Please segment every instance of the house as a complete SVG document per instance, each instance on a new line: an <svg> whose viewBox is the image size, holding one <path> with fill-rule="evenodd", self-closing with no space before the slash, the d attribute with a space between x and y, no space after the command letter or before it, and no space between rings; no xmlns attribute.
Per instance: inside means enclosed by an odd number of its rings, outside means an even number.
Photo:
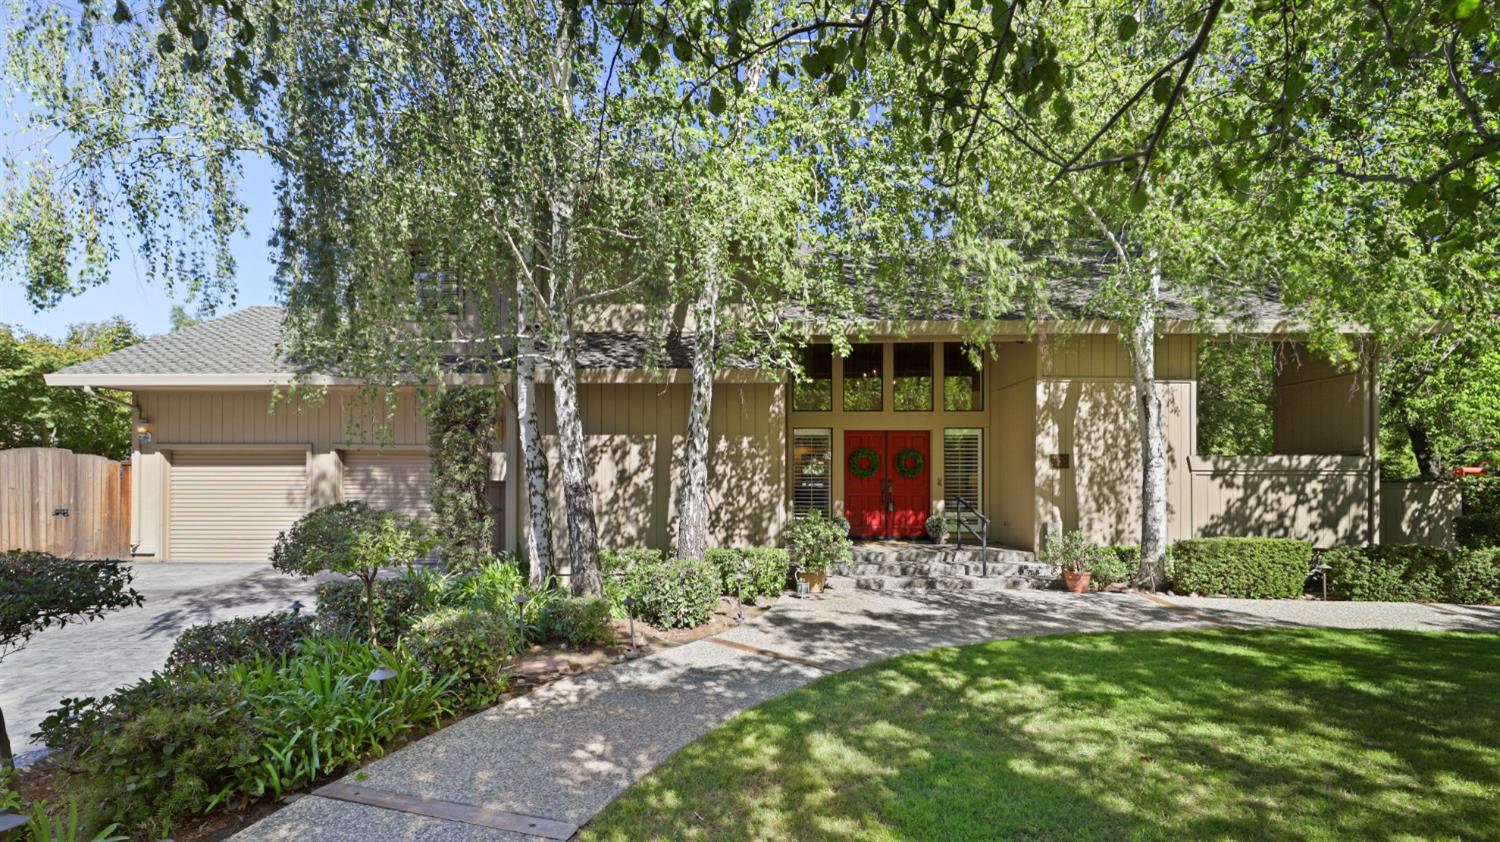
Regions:
<svg viewBox="0 0 1500 842"><path fill-rule="evenodd" d="M1113 324L1077 307L1069 320L1027 324L1020 319L985 323L993 353L977 362L964 349L974 325L942 311L899 320L873 314L848 357L839 358L826 343L805 347L803 380L758 370L730 369L718 374L711 418L711 529L720 544L773 543L787 520L815 510L848 516L856 537L919 538L930 512L976 525L986 516L991 544L1032 550L1049 530L1080 528L1099 541L1131 542L1139 535L1140 457L1128 356ZM395 389L393 417L363 401L356 386L333 378L314 378L322 394L286 394L296 372L277 355L283 312L253 306L48 375L50 386L129 390L137 407L131 542L136 558L171 561L254 561L266 559L278 534L310 508L351 499L426 516L429 471L424 420L416 388ZM1223 534L1293 536L1324 544L1375 541L1380 533L1377 378L1373 365L1345 372L1310 352L1275 305L1265 304L1232 329L1274 343L1274 452L1255 456L1200 456L1197 443L1199 349L1231 326L1196 317L1188 305L1173 302L1157 344L1156 376L1165 414L1170 538ZM581 337L580 405L592 458L602 541L607 546L670 546L687 409L689 348L681 334L662 346L614 321ZM490 487L499 547L514 549L525 506L513 418L505 418L492 456ZM555 457L555 434L544 376L540 398L543 433ZM553 506L555 537L564 540L561 506Z"/></svg>

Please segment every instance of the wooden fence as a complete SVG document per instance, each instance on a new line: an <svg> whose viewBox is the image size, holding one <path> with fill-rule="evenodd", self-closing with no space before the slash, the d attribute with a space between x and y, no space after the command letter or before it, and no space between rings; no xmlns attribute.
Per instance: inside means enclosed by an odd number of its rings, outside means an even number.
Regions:
<svg viewBox="0 0 1500 842"><path fill-rule="evenodd" d="M105 457L53 448L21 448L0 451L0 550L16 549L40 551L75 558L130 558L130 464L113 461Z"/></svg>

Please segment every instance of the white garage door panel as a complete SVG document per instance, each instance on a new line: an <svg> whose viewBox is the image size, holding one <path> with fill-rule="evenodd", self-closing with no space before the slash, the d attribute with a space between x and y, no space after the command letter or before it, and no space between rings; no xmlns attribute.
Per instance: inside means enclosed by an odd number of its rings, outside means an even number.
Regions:
<svg viewBox="0 0 1500 842"><path fill-rule="evenodd" d="M267 561L279 533L291 527L306 510L306 455L300 451L216 452L177 452L171 458L171 513L170 556L175 561Z"/></svg>
<svg viewBox="0 0 1500 842"><path fill-rule="evenodd" d="M344 458L344 500L362 501L377 509L400 512L416 516L425 521L431 520L430 485L430 462L426 453L409 453L391 454L348 452Z"/></svg>

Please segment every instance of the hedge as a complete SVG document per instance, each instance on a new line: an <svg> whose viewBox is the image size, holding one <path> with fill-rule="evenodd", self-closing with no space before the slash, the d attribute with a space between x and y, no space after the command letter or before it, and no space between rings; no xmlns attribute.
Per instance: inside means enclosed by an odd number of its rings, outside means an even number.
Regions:
<svg viewBox="0 0 1500 842"><path fill-rule="evenodd" d="M1097 588L1104 588L1114 584L1128 582L1140 566L1140 549L1138 545L1115 545L1099 548L1099 552L1091 554L1092 582Z"/></svg>
<svg viewBox="0 0 1500 842"><path fill-rule="evenodd" d="M659 628L690 628L706 623L711 617L720 593L719 572L708 562L684 559L671 559L659 561L643 561L632 566L626 574L625 592L635 600L634 609L635 616Z"/></svg>
<svg viewBox="0 0 1500 842"><path fill-rule="evenodd" d="M1182 593L1195 593L1245 598L1293 598L1302 595L1311 563L1312 549L1310 543L1290 539L1219 537L1181 540L1172 544L1172 582L1175 590Z"/></svg>
<svg viewBox="0 0 1500 842"><path fill-rule="evenodd" d="M1474 512L1457 515L1453 520L1455 538L1459 546L1471 549L1479 549L1493 547L1500 547L1500 512Z"/></svg>
<svg viewBox="0 0 1500 842"><path fill-rule="evenodd" d="M627 573L635 566L642 563L660 563L664 558L664 553L659 550L640 548L628 548L624 549L604 549L600 551L600 562L604 596L610 605L612 617L625 618L628 613L622 602L629 594Z"/></svg>
<svg viewBox="0 0 1500 842"><path fill-rule="evenodd" d="M192 626L183 631L176 640L166 663L167 671L197 669L207 672L217 672L235 663L253 660L261 656L284 658L294 653L301 638L312 632L313 617L306 615L296 615L285 611Z"/></svg>
<svg viewBox="0 0 1500 842"><path fill-rule="evenodd" d="M1381 545L1362 547L1342 547L1329 550L1321 555L1322 563L1329 565L1329 590L1339 597L1355 601L1410 601L1491 604L1500 602L1500 550L1481 551L1452 550L1416 545Z"/></svg>
<svg viewBox="0 0 1500 842"><path fill-rule="evenodd" d="M786 550L773 548L721 548L709 550L704 559L718 570L721 594L738 597L741 602L753 604L759 598L778 595L786 586L789 574L789 558Z"/></svg>

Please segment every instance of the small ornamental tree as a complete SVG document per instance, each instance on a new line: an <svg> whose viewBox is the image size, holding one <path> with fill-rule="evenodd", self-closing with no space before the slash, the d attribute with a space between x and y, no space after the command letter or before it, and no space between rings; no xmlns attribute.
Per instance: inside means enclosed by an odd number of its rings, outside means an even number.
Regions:
<svg viewBox="0 0 1500 842"><path fill-rule="evenodd" d="M470 570L479 566L490 551L494 520L485 492L496 413L493 391L481 389L454 389L446 392L430 405L429 430L431 450L431 498L438 544L449 570Z"/></svg>
<svg viewBox="0 0 1500 842"><path fill-rule="evenodd" d="M34 635L52 626L62 627L70 622L89 622L115 609L142 605L144 598L129 586L132 579L131 570L119 561L83 561L60 558L45 553L13 551L0 554L0 660L24 647ZM7 735L3 714L0 710L0 769L13 765L13 751Z"/></svg>
<svg viewBox="0 0 1500 842"><path fill-rule="evenodd" d="M433 542L427 529L412 516L374 509L362 502L351 501L320 508L304 516L289 530L279 536L271 557L273 567L280 572L307 577L326 571L353 576L363 584L367 620L371 641L378 644L374 602L374 584L381 570L411 564L430 550Z"/></svg>

